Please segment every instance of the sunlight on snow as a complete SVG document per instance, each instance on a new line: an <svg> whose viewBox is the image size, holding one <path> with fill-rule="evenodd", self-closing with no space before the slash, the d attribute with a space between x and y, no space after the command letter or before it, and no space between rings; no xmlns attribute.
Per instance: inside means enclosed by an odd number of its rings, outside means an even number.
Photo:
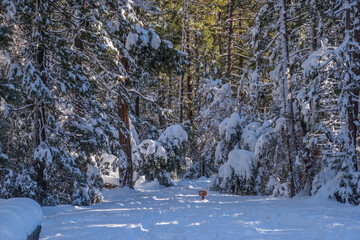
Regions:
<svg viewBox="0 0 360 240"><path fill-rule="evenodd" d="M295 231L299 229L269 229L255 228L257 232L262 233L260 234L265 234L279 232Z"/></svg>
<svg viewBox="0 0 360 240"><path fill-rule="evenodd" d="M147 232L149 231L148 229L144 229L141 223L137 223L139 224L103 224L91 225L87 225L86 228L97 228L101 227L112 228L127 228L129 229L140 228L141 231Z"/></svg>
<svg viewBox="0 0 360 240"><path fill-rule="evenodd" d="M170 198L158 198L155 196L151 198L154 198L152 199L159 201L163 201L170 200Z"/></svg>
<svg viewBox="0 0 360 240"><path fill-rule="evenodd" d="M154 225L167 225L172 224L177 225L178 223L178 221L174 220L176 221L168 222L163 222L157 223Z"/></svg>

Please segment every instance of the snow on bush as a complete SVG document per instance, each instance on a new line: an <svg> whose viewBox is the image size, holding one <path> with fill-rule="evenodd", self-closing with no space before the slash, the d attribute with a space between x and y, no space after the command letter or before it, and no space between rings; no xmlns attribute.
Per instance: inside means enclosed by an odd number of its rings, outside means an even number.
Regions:
<svg viewBox="0 0 360 240"><path fill-rule="evenodd" d="M216 148L215 155L215 162L219 164L224 163L230 151L234 149L235 145L240 141L242 130L242 124L244 121L244 119L241 119L238 113L234 112L232 114L230 118L227 118L220 123L219 128L219 132L221 141L218 144Z"/></svg>
<svg viewBox="0 0 360 240"><path fill-rule="evenodd" d="M258 122L253 122L246 124L247 120L239 117L238 113L233 113L230 118L225 119L219 126L219 132L222 139L217 146L215 154L217 163L223 163L215 181L213 188L222 192L241 194L259 194L289 197L289 185L288 181L289 177L285 141L284 137L281 133L282 120L277 121L275 129L274 130L272 121L266 121L262 124ZM244 153L250 154L253 157L246 157Z"/></svg>
<svg viewBox="0 0 360 240"><path fill-rule="evenodd" d="M147 30L137 25L135 28L136 33L131 31L128 35L126 40L125 47L127 50L131 50L134 47L139 47L137 46L146 47L150 47L155 50L158 50L162 42L158 34L151 28Z"/></svg>
<svg viewBox="0 0 360 240"><path fill-rule="evenodd" d="M343 159L341 166L336 166L336 162L331 162L328 166L323 168L315 177L312 186L312 195L316 198L328 198L336 200L342 203L349 203L355 205L360 205L360 173L358 172L351 171L349 167Z"/></svg>
<svg viewBox="0 0 360 240"><path fill-rule="evenodd" d="M233 97L233 92L230 85L227 83L222 85L222 79L214 79L211 77L201 79L199 88L197 92L195 101L201 105L201 108L194 121L197 134L196 149L191 157L194 162L194 164L187 175L190 178L196 178L204 175L209 177L218 171L218 166L214 165L215 157L214 149L216 148L219 137L219 125L226 117L230 116L238 104Z"/></svg>
<svg viewBox="0 0 360 240"><path fill-rule="evenodd" d="M285 192L288 179L289 175L286 146L284 136L277 132L273 131L271 132L267 132L261 135L256 143L255 148L254 154L255 160L259 163L258 176L257 182L258 186L259 192L264 195L288 196L289 194ZM281 191L282 188L285 191Z"/></svg>
<svg viewBox="0 0 360 240"><path fill-rule="evenodd" d="M176 124L169 127L164 131L158 139L158 141L168 145L171 147L175 147L179 148L183 146L182 145L188 141L188 136L186 132L181 125Z"/></svg>
<svg viewBox="0 0 360 240"><path fill-rule="evenodd" d="M138 175L144 175L146 180L152 181L157 179L161 185L168 186L172 186L173 184L169 173L166 171L168 162L166 151L162 145L159 142L149 139L144 141L136 147L136 149L133 153L133 161L134 167Z"/></svg>
<svg viewBox="0 0 360 240"><path fill-rule="evenodd" d="M15 199L0 200L0 238L5 240L23 240L35 230L37 226L41 224L43 217L43 213L41 208L39 204L32 199L24 198L13 198Z"/></svg>
<svg viewBox="0 0 360 240"><path fill-rule="evenodd" d="M248 151L244 150L233 150L228 154L228 159L220 168L218 176L214 180L212 189L217 191L236 194L243 195L251 195L255 194L255 176L256 164L253 152Z"/></svg>
<svg viewBox="0 0 360 240"><path fill-rule="evenodd" d="M186 152L186 145L188 141L188 135L181 125L176 124L169 127L162 133L158 139L159 142L161 142L166 151L168 163L167 166L167 171L171 173L173 178L179 178L183 173L183 169L185 168L186 164L185 156Z"/></svg>

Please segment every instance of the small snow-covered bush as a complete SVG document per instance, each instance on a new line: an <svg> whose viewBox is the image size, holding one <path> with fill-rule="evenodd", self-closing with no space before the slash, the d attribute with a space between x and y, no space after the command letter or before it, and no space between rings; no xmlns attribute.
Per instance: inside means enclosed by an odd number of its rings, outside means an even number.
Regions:
<svg viewBox="0 0 360 240"><path fill-rule="evenodd" d="M280 195L287 196L290 194L283 192L287 189L289 189L285 187L289 177L288 173L288 169L285 140L281 134L277 132L269 132L260 136L255 146L255 152L254 152L256 161L259 163L259 174L258 183L259 193L266 195Z"/></svg>
<svg viewBox="0 0 360 240"><path fill-rule="evenodd" d="M194 101L200 106L199 113L194 119L194 123L196 131L196 151L194 151L191 157L195 165L189 170L187 176L190 178L194 177L195 178L202 176L210 177L213 174L218 172L218 166L214 165L215 157L215 151L219 138L219 124L235 110L238 104L233 97L234 94L231 87L228 83L222 85L223 79L215 79L211 77L207 78L206 77L199 80L199 88ZM198 170L201 172L196 172Z"/></svg>
<svg viewBox="0 0 360 240"><path fill-rule="evenodd" d="M31 178L35 173L34 169L30 167L25 167L21 166L18 171L14 172L14 171L10 169L6 169L3 171L4 175L4 179L0 184L0 197L3 198L20 197L27 196L25 197L36 199L38 192L36 186L36 182Z"/></svg>
<svg viewBox="0 0 360 240"><path fill-rule="evenodd" d="M236 144L240 141L242 132L242 123L244 120L240 118L239 114L235 111L231 116L230 118L226 118L219 126L219 132L221 141L218 144L216 148L215 155L215 162L219 164L221 164L225 162L228 156L229 152L233 150Z"/></svg>
<svg viewBox="0 0 360 240"><path fill-rule="evenodd" d="M328 161L333 161L325 167L315 177L312 186L312 190L311 194L318 197L334 199L342 203L349 203L355 205L360 205L360 172L350 171L351 168L346 164L346 159L345 161L343 157L339 159L334 161L331 159ZM342 166L336 166L339 164L336 162L342 162Z"/></svg>
<svg viewBox="0 0 360 240"><path fill-rule="evenodd" d="M160 136L158 140L166 150L167 160L166 170L172 174L173 178L178 178L184 173L184 169L186 165L185 155L186 153L186 145L188 141L188 135L181 125L172 125L165 130Z"/></svg>
<svg viewBox="0 0 360 240"><path fill-rule="evenodd" d="M254 153L244 150L234 150L229 153L228 158L224 165L220 167L219 173L213 183L212 190L223 192L236 194L243 195L252 195L256 194L255 184L256 174L256 164L254 156Z"/></svg>
<svg viewBox="0 0 360 240"><path fill-rule="evenodd" d="M358 172L354 172L351 174L342 172L338 172L339 176L337 176L338 182L337 180L337 185L335 185L335 189L336 189L332 195L330 195L330 198L334 198L338 201L342 203L349 203L355 205L359 205L360 203L360 173Z"/></svg>
<svg viewBox="0 0 360 240"><path fill-rule="evenodd" d="M146 180L150 180L151 181L157 179L161 185L168 186L172 186L173 184L169 172L166 171L168 162L166 151L162 145L158 142L153 140L148 139L143 141L142 143L138 145L133 153L133 158L134 170L137 171L138 175L144 175Z"/></svg>

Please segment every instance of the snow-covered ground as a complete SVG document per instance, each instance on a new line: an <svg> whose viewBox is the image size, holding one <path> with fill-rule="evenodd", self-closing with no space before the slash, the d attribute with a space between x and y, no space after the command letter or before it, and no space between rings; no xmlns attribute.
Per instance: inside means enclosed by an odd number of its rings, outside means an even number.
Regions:
<svg viewBox="0 0 360 240"><path fill-rule="evenodd" d="M360 206L356 207L342 204L328 200L324 201L300 198L287 200L268 197L247 197L221 194L209 191L205 201L201 201L198 191L202 189L207 189L211 180L205 178L194 181L179 181L176 186L169 188L164 188L155 183L144 183L137 186L135 190L126 189L104 190L105 202L87 207L60 206L43 208L45 216L41 235L41 239L82 239L86 240L135 239L283 239L291 240L298 239L314 240L325 239L344 240L349 239L360 240Z"/></svg>
<svg viewBox="0 0 360 240"><path fill-rule="evenodd" d="M43 213L41 208L39 204L32 199L24 198L14 198L5 200L0 198L0 240L20 240L25 239L35 230L37 226L41 224L43 217Z"/></svg>

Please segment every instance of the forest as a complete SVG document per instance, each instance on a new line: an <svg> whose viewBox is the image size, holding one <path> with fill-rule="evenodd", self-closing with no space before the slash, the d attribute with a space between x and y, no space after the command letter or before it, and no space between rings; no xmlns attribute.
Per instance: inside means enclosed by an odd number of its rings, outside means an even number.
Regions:
<svg viewBox="0 0 360 240"><path fill-rule="evenodd" d="M134 188L138 180L155 181L166 187L171 187L180 179L197 179L201 177L212 177L211 190L221 193L250 196L270 196L290 198L297 196L321 196L343 203L360 205L360 158L359 125L360 69L360 0L354 0L127 0L1 0L0 5L0 198L28 197L35 200L43 206L70 205L88 205L103 202L102 189L107 188Z"/></svg>

